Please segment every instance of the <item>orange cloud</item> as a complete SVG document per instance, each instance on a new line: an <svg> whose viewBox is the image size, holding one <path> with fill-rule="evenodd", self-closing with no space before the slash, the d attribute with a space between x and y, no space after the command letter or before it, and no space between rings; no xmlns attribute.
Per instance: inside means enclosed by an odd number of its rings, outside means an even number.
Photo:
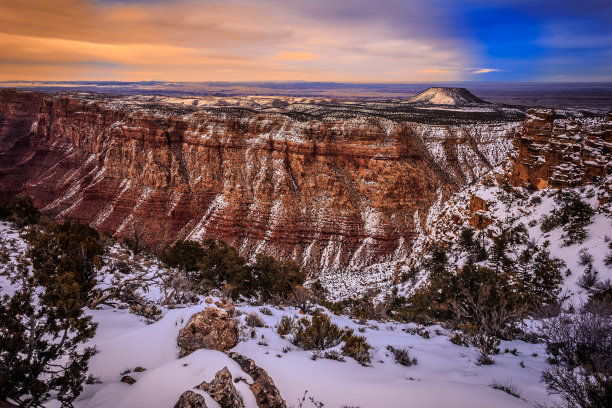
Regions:
<svg viewBox="0 0 612 408"><path fill-rule="evenodd" d="M420 72L430 74L448 74L456 72L456 71L451 70L435 69L422 69L418 71Z"/></svg>
<svg viewBox="0 0 612 408"><path fill-rule="evenodd" d="M311 60L319 58L319 55L312 53L307 52L291 51L282 51L277 54L274 58L279 60L298 61L304 61Z"/></svg>
<svg viewBox="0 0 612 408"><path fill-rule="evenodd" d="M232 0L141 2L77 0L0 1L0 80L68 80L105 79L193 81L222 80L300 80L363 81L417 81L432 78L454 80L473 63L459 45L458 40L392 32L384 21L375 20L358 26L336 21L325 13L325 2L315 3L324 9L318 15L306 12L290 0L280 5L274 1L245 2Z"/></svg>

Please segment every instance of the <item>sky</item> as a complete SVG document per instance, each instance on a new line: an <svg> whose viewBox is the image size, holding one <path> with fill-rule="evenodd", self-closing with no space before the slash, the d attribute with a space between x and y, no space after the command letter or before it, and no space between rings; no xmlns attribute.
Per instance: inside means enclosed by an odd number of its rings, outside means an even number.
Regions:
<svg viewBox="0 0 612 408"><path fill-rule="evenodd" d="M219 81L294 81L387 82L499 81L536 82L612 82L612 0L206 0L0 0L0 81L24 80Z"/></svg>

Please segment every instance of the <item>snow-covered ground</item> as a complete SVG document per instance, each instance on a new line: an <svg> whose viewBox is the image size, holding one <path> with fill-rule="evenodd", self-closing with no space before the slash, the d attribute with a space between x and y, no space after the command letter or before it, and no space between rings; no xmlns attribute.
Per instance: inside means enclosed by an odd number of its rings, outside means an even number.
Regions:
<svg viewBox="0 0 612 408"><path fill-rule="evenodd" d="M260 314L267 327L257 328L255 337L244 336L233 350L249 357L269 373L289 406L298 406L298 400L306 392L326 407L356 406L361 407L523 407L554 402L554 398L548 396L539 375L547 368L546 355L543 344L531 344L520 341L502 342L500 355L494 356L495 365L477 365L477 349L455 345L449 341L451 333L438 326L420 328L413 324L369 321L361 324L345 316L329 315L337 325L354 329L355 333L366 337L370 345L371 365L365 367L348 357L342 362L320 358L314 361L312 352L299 350L290 342L290 336L281 339L274 327L283 316L302 316L297 309L266 306L271 312L271 316ZM179 331L193 314L209 305L202 299L199 305L163 310L163 318L152 324L124 309L106 307L87 311L99 325L96 336L88 343L99 351L90 360L90 374L102 383L85 384L83 392L75 404L76 408L113 407L172 407L181 393L205 381L210 381L220 369L227 366L234 377L248 377L235 362L221 352L203 349L181 359L176 340ZM409 350L410 355L418 359L418 364L408 367L395 363L393 355L387 349L388 345ZM17 233L3 223L0 228L2 242L13 251L24 245ZM235 384L247 407L257 406L252 395L243 381ZM520 399L489 386L493 383L513 384L521 395ZM263 306L238 304L241 327L248 312L260 312ZM121 382L122 374L141 366L147 371L128 373L137 381L132 386ZM0 275L1 293L11 293L11 287L5 276ZM218 407L217 403L207 396L208 407ZM147 295L151 300L159 296L159 292L151 291ZM51 400L46 406L57 407L57 403ZM507 349L516 349L516 353L503 353ZM307 398L305 406L311 406ZM341 344L333 349L340 350ZM423 336L425 330L430 336Z"/></svg>
<svg viewBox="0 0 612 408"><path fill-rule="evenodd" d="M544 385L539 382L540 373L547 367L544 346L516 341L502 343L501 350L517 348L517 354L503 353L494 357L495 365L481 366L476 364L478 353L475 349L458 346L449 341L448 333L438 326L428 327L430 339L409 332L417 327L413 324L369 322L361 326L345 316L332 316L332 320L341 327L362 328L372 348L372 366L364 367L348 357L345 362L323 359L311 360L313 352L297 350L288 339L281 339L276 333L274 327L283 315L300 315L296 308L281 310L268 306L273 316L261 316L269 327L256 329L257 337L242 340L233 350L251 358L273 378L288 406L297 406L297 400L306 392L329 407L357 406L363 407L445 407L450 405L461 407L524 407L548 401ZM160 321L148 326L126 310L103 310L89 311L100 325L96 337L91 341L99 351L90 361L90 372L101 379L102 384L87 385L76 407L171 407L183 391L213 378L216 372L227 366L233 376L245 376L236 363L220 352L203 349L179 360L176 339L179 331L192 314L203 309L206 304L168 311ZM387 345L410 350L410 354L419 360L416 366L406 367L395 363L392 354L385 349ZM519 399L489 386L494 382L515 384L523 399ZM132 386L120 382L122 372L138 366L148 369L141 373L129 373L138 381ZM244 312L257 311L258 307L244 306L237 309ZM245 399L246 407L256 407L254 400ZM241 391L243 397L253 397L247 389ZM218 406L212 401L209 406Z"/></svg>

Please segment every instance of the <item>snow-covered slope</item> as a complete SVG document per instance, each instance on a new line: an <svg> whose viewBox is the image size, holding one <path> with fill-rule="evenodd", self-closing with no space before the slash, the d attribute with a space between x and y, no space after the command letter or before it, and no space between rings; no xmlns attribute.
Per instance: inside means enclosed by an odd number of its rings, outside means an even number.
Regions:
<svg viewBox="0 0 612 408"><path fill-rule="evenodd" d="M607 266L603 260L612 252L609 247L612 236L612 217L610 211L610 203L600 199L607 196L606 186L607 182L567 189L578 194L582 201L589 204L594 210L594 214L586 228L586 239L582 242L565 246L563 225L548 231L542 231L542 221L559 205L554 202L558 190L550 188L533 191L522 188L512 188L507 185L500 186L500 181L505 180L508 175L500 165L479 182L456 194L439 208L433 208L425 233L417 243L411 256L405 263L406 267L417 265L429 246L434 243L455 243L461 231L467 227L472 227L477 217L487 220L488 225L484 230L487 247L492 243L489 238L492 232L499 228L499 224L514 225L524 224L529 234L528 244L546 248L552 256L564 260L567 270L564 279L564 292L578 299L585 299L587 292L576 284L586 267L580 259L582 253L588 253L592 258L593 269L597 271L601 282L612 278L612 265ZM484 202L485 209L474 210L472 203L475 199ZM405 284L403 292L410 292L413 288ZM519 245L517 251L525 248L525 245Z"/></svg>
<svg viewBox="0 0 612 408"><path fill-rule="evenodd" d="M240 341L233 350L252 359L270 375L289 406L299 406L298 401L305 393L329 407L448 407L526 407L552 401L539 379L547 365L544 346L520 341L502 342L501 350L517 350L494 356L495 365L478 365L478 350L453 344L450 340L451 333L439 326L422 327L412 324L373 321L357 322L346 316L337 316L325 311L340 328L348 327L366 338L370 345L371 365L363 366L347 356L344 362L320 358L314 360L312 352L297 349L290 341L290 336L281 339L274 328L283 316L298 317L305 316L299 310L291 307L279 308L268 305L257 306L246 304L236 304L242 334ZM202 310L219 298L213 297L206 301L202 298L198 304L171 309L163 308L163 318L153 323L131 313L128 308L103 307L97 310L86 310L99 325L96 336L88 343L98 349L90 362L90 374L95 381L85 384L83 393L74 405L78 408L171 407L182 393L205 381L210 381L219 370L226 366L234 377L248 377L233 360L220 351L202 350L180 359L176 338L179 331L193 314ZM17 232L5 224L0 224L0 245L15 261L15 255L24 249L24 244ZM417 364L409 367L398 364L387 349L388 345L409 350L410 355L418 360ZM245 325L246 313L258 312L266 327L254 328L255 336L250 335L251 328ZM255 402L245 382L237 382L236 386L247 407L256 407ZM522 397L518 398L491 387L493 383L513 385ZM2 293L11 293L14 289L0 270L0 289ZM121 247L113 247L106 263L115 258L126 259ZM159 267L153 259L144 259L142 268L155 272ZM154 288L144 295L159 303L161 293ZM132 386L120 381L126 372L137 381ZM102 271L100 287L109 283L108 269ZM206 395L208 407L218 407L217 403ZM137 367L144 367L146 371L133 371ZM46 406L55 407L56 403L52 400ZM342 343L333 349L340 350ZM304 407L310 406L307 398Z"/></svg>

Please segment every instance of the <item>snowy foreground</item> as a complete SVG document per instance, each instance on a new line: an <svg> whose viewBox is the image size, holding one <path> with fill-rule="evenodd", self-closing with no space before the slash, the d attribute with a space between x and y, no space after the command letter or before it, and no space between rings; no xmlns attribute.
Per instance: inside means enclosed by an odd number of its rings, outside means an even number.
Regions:
<svg viewBox="0 0 612 408"><path fill-rule="evenodd" d="M371 347L372 364L366 368L347 356L345 362L321 358L313 360L313 352L299 350L290 342L290 335L283 339L276 333L275 326L284 315L300 317L300 311L294 308L236 304L241 328L240 341L233 350L252 359L271 376L289 407L314 407L308 396L327 407L515 407L532 407L540 404L553 405L561 401L554 396L549 396L539 376L549 367L544 345L515 341L503 341L492 365L477 365L479 353L476 349L453 344L450 340L451 333L439 326L420 327L415 324L370 321L362 324L345 316L336 316L326 311L336 325L354 329L355 333L366 337ZM87 311L99 325L96 336L88 343L99 351L90 360L90 374L99 381L86 385L75 407L172 407L182 393L205 381L210 382L223 366L229 369L233 377L248 377L234 361L221 352L202 349L179 360L178 333L192 315L210 306L203 297L198 305L163 311L163 317L153 324L125 309L107 307ZM603 262L612 231L610 219L604 214L597 213L587 228L588 236L582 244L561 247L561 229L544 234L534 220L539 220L554 207L553 199L544 191L535 194L541 198L541 203L534 205L527 201L506 206L497 201L498 188L479 185L470 189L441 211L447 215L458 214L460 219L466 219L465 209L470 195L477 195L491 203L489 212L496 220L514 216L527 225L530 237L539 244L546 240L551 242L549 249L553 255L562 258L573 273L564 277L565 290L577 300L587 295L575 284L585 267L579 265L579 251L585 250L592 254L594 267L600 272L600 279L612 278L612 271ZM411 356L418 358L418 364L408 367L396 363L393 354L386 349L388 345L409 350ZM17 232L0 223L0 234L3 242L11 240L14 249L24 246ZM246 383L241 381L234 384L248 407L256 407L255 400ZM445 239L449 231L444 225L444 218L440 218L440 225L429 225L432 239ZM265 322L266 327L252 328L245 325L245 315L256 311ZM520 394L520 398L491 387L492 383L506 385ZM0 292L9 294L12 290L5 276L0 276ZM597 207L596 199L588 188L581 192L588 202ZM137 382L132 385L124 384L120 379L128 372ZM220 406L205 394L208 407ZM153 290L145 295L153 300L160 295ZM271 316L260 313L263 307L271 311ZM299 402L306 391L307 397L302 406ZM135 367L144 367L146 371L134 372ZM52 400L48 407L60 406ZM257 332L253 339L250 334L251 329ZM527 327L538 322L526 322Z"/></svg>
<svg viewBox="0 0 612 408"><path fill-rule="evenodd" d="M501 354L494 356L494 365L477 365L478 350L455 345L449 341L451 333L438 326L424 328L429 334L429 340L416 325L371 321L361 325L345 316L331 315L333 322L340 326L353 328L357 334L365 336L373 348L371 366L365 367L348 357L343 362L320 358L314 361L312 352L299 350L287 338L281 339L274 327L283 315L301 316L296 308L280 309L266 305L272 316L260 314L267 327L255 328L256 336L252 338L244 322L247 312L260 312L263 306L238 305L237 309L243 330L240 341L233 350L252 359L272 377L288 406L299 407L298 400L308 391L303 407L314 406L308 397L312 397L326 407L493 407L523 407L552 401L540 380L541 373L547 366L544 345L519 341L501 342ZM172 407L182 393L205 381L212 380L216 372L227 366L234 378L247 376L234 361L221 352L202 349L179 360L178 333L193 314L209 306L203 298L199 305L163 311L163 317L153 324L127 310L105 306L99 310L86 310L99 325L96 336L88 343L99 351L91 359L89 372L97 380L92 384L85 384L83 393L75 403L76 407L101 408ZM408 367L396 363L392 354L385 348L389 345L410 350L411 356L418 358L418 364ZM17 232L0 223L0 233L3 243L10 241L12 249L25 248ZM243 381L235 384L247 407L257 407L253 395ZM514 385L520 394L520 399L491 387L493 383ZM11 293L13 289L5 276L0 275L1 293ZM137 381L132 386L122 382L121 378L128 372ZM207 405L212 408L220 406L206 394ZM46 406L59 407L57 401L49 401ZM141 372L132 371L137 367L146 368ZM159 295L152 291L147 296L154 297ZM516 354L503 352L516 349Z"/></svg>
<svg viewBox="0 0 612 408"><path fill-rule="evenodd" d="M322 359L311 360L312 352L297 350L289 341L278 336L273 327L283 315L297 315L297 311L291 307L281 310L269 307L274 316L261 315L269 328L256 328L257 338L242 340L233 350L250 357L273 378L288 406L298 406L297 401L306 392L329 407L357 406L362 407L511 407L528 406L549 401L543 384L539 382L540 373L547 367L544 346L519 341L502 342L500 354L494 357L495 365L476 366L478 352L474 349L458 346L450 342L446 332L437 326L429 327L430 339L403 331L413 329L416 325L371 322L366 326L360 326L347 317L333 316L333 321L342 327L365 328L364 334L373 347L371 367L364 367L348 357L345 362ZM203 382L212 380L216 372L227 366L234 378L246 375L235 362L218 351L200 350L180 360L176 340L178 332L192 314L202 310L207 304L169 311L159 322L148 325L126 310L112 309L89 311L99 324L98 333L91 342L99 351L90 361L90 372L101 379L102 384L86 385L76 407L172 407L181 393ZM410 349L410 354L419 360L416 366L407 367L397 364L386 349L387 345ZM522 400L490 387L493 382L514 384L521 394ZM132 386L120 382L122 372L139 366L146 368L145 372L129 374L138 381ZM257 407L246 383L240 382L235 385L243 396L247 407ZM237 308L243 312L258 311L259 307L246 306ZM517 355L502 352L506 349L517 349ZM208 407L218 406L211 398L207 398Z"/></svg>

